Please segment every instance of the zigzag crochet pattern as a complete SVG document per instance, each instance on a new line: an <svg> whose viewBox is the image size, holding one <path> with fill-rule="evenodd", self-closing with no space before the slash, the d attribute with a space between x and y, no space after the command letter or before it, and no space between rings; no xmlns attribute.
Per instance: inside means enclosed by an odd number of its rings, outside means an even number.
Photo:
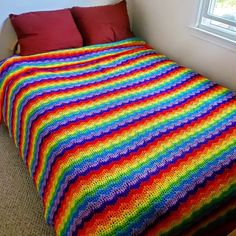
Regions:
<svg viewBox="0 0 236 236"><path fill-rule="evenodd" d="M4 61L0 67L0 110L6 124L43 200L46 221L55 228L57 235L204 235L205 232L228 233L235 228L236 202L236 102L235 94L229 90L212 82L191 70L174 63L165 56L158 54L143 41L137 37L113 43L59 51L23 57L14 56Z"/></svg>

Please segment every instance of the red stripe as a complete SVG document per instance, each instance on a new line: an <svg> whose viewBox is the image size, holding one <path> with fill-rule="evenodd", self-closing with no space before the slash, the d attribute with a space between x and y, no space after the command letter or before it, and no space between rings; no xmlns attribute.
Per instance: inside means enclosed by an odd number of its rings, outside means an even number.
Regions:
<svg viewBox="0 0 236 236"><path fill-rule="evenodd" d="M9 99L9 94L12 90L14 86L21 81L25 79L24 77L27 72L27 76L32 75L37 75L40 71L44 71L46 70L42 68L35 71L34 70L33 72L31 68L29 68L20 72L20 74L13 74L15 75L11 78L11 82L9 85L7 96ZM96 71L91 73L87 75L76 75L69 78L67 77L61 77L60 79L56 79L58 83L68 81L72 81L73 78L77 81L83 81L92 76L100 74L108 73L114 69L113 67L112 69L108 67L102 70L104 71L100 72ZM15 100L13 101L18 101L18 98L22 96L22 94L25 94L29 89L33 87L33 88L50 84L50 82L55 83L55 79L52 79L48 80L48 78L45 82L45 80L37 81L37 82L33 84L29 84L29 85L21 89L19 93L17 94ZM105 81L100 81L93 84L81 86L79 90L86 89L109 83L112 81L115 81L125 77L123 74L122 76L113 78ZM145 58L151 58L155 56L153 55L144 55L132 61L132 63L135 63ZM75 68L71 68L64 70L65 66L58 66L58 70L59 72L62 67L63 71L69 72ZM6 114L8 114L9 102L8 98L7 100L6 105ZM171 62L168 60L163 62L159 63L160 66ZM55 91L50 93L53 95L61 92L59 91ZM156 67L156 65L155 65L148 68L152 69ZM120 65L116 67L116 69L123 66L124 65ZM6 116L6 123L8 123L8 116ZM111 57L106 57L109 58L114 59L114 56L109 56ZM126 52L122 53L120 53L121 55L126 54L128 53ZM74 90L72 87L68 92ZM87 65L85 66L81 66L81 68L86 67L87 67ZM141 72L142 69L137 70ZM13 109L13 112L15 112L15 109ZM13 119L14 122L15 115ZM134 74L132 73L127 73L130 74Z"/></svg>
<svg viewBox="0 0 236 236"><path fill-rule="evenodd" d="M95 102L104 99L104 98L116 96L123 93L124 92L133 91L138 89L142 87L150 86L165 79L169 76L171 76L171 74L172 73L161 76L158 80L148 81L140 85L140 84L135 85L130 88L124 88L114 91L108 92L104 94L99 95L94 98L93 97L93 102ZM61 94L63 95L67 93L70 94L71 89L74 93L76 90L72 88L68 91L64 92L65 91L59 91L45 95L44 94L40 97L33 99L24 106L22 111L20 120L22 123L20 126L20 141L19 146L21 150L22 148L22 144L23 138L22 140L23 130L23 125L22 125L25 119L26 115L26 113L31 106L34 106L34 104L38 104L43 100L45 100L52 97L55 93L57 94ZM47 119L45 118L53 114L57 113L62 112L68 108L77 107L88 104L89 101L91 101L91 97L87 99L82 101L80 101L75 104L67 103L69 104L65 104L61 107L55 109L57 110L47 111L43 114L43 118L42 116L38 118L37 119L33 125L33 126L37 126L41 121ZM13 128L15 125L16 119L14 115L12 126L14 124ZM184 69L178 69L179 73L180 72ZM125 77L124 78L128 75L126 74L120 78ZM17 108L15 105L13 110L16 110Z"/></svg>
<svg viewBox="0 0 236 236"><path fill-rule="evenodd" d="M147 182L143 182L138 189L132 189L127 196L118 199L115 205L109 205L102 211L104 212L94 214L92 219L88 222L86 222L83 229L78 233L81 235L86 235L87 232L93 232L92 230L95 226L95 230L99 224L99 219L102 219L103 224L106 225L106 219L109 219L109 214L120 215L122 214L124 208L128 209L133 206L133 202L138 200L143 201L142 197L146 192L148 190L152 189L152 185L156 185L160 183L162 178L166 178L168 174L175 170L173 168L169 168L164 173L163 171L161 176L154 176L150 179L148 183ZM232 180L235 175L236 171L236 164L230 169L226 169L224 174L219 175L213 180L208 182L204 188L199 188L196 194L190 196L186 202L181 205L182 208L179 208L177 212L172 212L170 219L165 220L162 224L168 224L174 220L180 219L179 217L184 213L182 210L183 207L189 208L191 209L193 202L200 205L199 202L209 196L212 191L217 192L218 188L223 185L226 187L230 178ZM64 207L69 206L62 203L61 206L60 213L56 216L55 223L56 228L57 228L60 218L64 213ZM159 221L154 230L153 230L151 235L156 235L155 232L158 231L158 227L160 227L160 223ZM67 194L67 204L70 203L71 196ZM181 167L176 165L175 168L179 168ZM75 187L73 191L78 191Z"/></svg>
<svg viewBox="0 0 236 236"><path fill-rule="evenodd" d="M195 206L202 206L204 205L200 202L209 199L213 199L214 195L214 193L219 193L222 186L226 186L230 184L227 184L234 179L234 176L236 179L236 164L234 164L231 168L227 168L222 174L218 175L217 176L214 180L210 181L208 181L204 187L205 188L199 188L198 190L194 195L190 195L186 202L180 204L180 206L166 218L162 221L157 224L152 228L150 228L149 233L148 231L147 235L152 236L156 235L161 232L159 230L164 229L166 233L168 229L169 230L175 226L172 224L180 219L183 219L184 215L188 215L190 218L190 216L192 212L192 208ZM206 217L203 219L206 220Z"/></svg>
<svg viewBox="0 0 236 236"><path fill-rule="evenodd" d="M151 117L148 117L139 121L137 121L123 128L121 128L117 131L94 140L95 141L88 142L85 144L83 144L83 150L90 146L96 146L96 142L107 142L107 140L111 140L115 136L117 135L117 132L119 132L119 136L123 136L122 132L127 132L130 128L133 129L140 127L144 123L149 122L154 119L168 115L182 109L186 106L198 100L205 95L204 93L200 94L193 99L190 99L192 100L186 102L180 106L174 109L170 110L163 111ZM35 173L34 177L35 181L38 178L39 170L41 170L44 160L41 158L46 158L43 155L42 151L48 149L46 149L49 144L53 141L54 137L58 136L58 137L66 131L64 130L73 129L71 128L76 129L76 127L78 127L83 124L83 121L80 121L75 124L72 124L65 129L63 128L58 132L53 132L52 135L47 138L44 139L41 146L40 147L40 151L38 161L38 166ZM209 114L200 119L206 119L206 117L213 117L213 115L218 113L220 109L224 109L229 103L232 103L232 101L229 102L224 104L222 104ZM212 90L216 90L218 88L212 88ZM30 144L30 151L32 151L31 146ZM199 120L198 120L194 122L199 122ZM209 93L206 92L207 96ZM94 120L95 123L96 119L92 119ZM43 118L46 119L46 117ZM33 136L33 131L32 134ZM69 152L71 151L70 149Z"/></svg>
<svg viewBox="0 0 236 236"><path fill-rule="evenodd" d="M67 193L70 195L74 188L78 189L83 186L89 186L88 182L93 179L99 179L99 176L103 176L104 173L113 173L113 169L115 171L116 167L120 167L128 163L134 162L140 159L143 153L148 153L154 148L161 145L163 142L164 144L167 139L171 139L177 133L181 133L181 129L187 131L187 126L183 127L170 134L166 134L164 135L147 146L139 149L136 153L130 153L124 158L119 159L121 160L116 160L107 165L100 166L99 170L93 170L85 176L80 176L75 183L71 184L70 188ZM227 131L221 134L221 136L209 141L207 144L202 144L201 149L194 149L190 154L186 154L183 159L178 159L175 164L170 164L167 170L163 171L165 176L167 172L170 173L171 169L177 169L184 165L187 166L187 162L199 157L200 153L203 153L214 145L221 142L222 138L227 138L225 137L233 134L234 128L232 128ZM71 156L76 156L76 152L79 150L73 150L69 152L61 158L56 160L55 164L52 167L45 190L44 199L44 203L46 203L48 194L50 193L54 178L56 173L58 173L59 169L63 170L63 166L67 159L73 157Z"/></svg>

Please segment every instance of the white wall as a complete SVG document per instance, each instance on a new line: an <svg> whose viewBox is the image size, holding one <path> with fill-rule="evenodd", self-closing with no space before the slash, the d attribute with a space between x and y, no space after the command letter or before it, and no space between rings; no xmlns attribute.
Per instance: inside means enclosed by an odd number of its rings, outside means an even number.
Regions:
<svg viewBox="0 0 236 236"><path fill-rule="evenodd" d="M130 0L131 17L133 18L133 29L135 33L143 38L161 53L165 54L172 59L185 66L192 68L198 72L217 82L234 90L236 90L236 47L234 51L211 42L204 40L205 35L198 35L203 37L203 39L197 37L189 27L189 26L193 25L196 15L196 11L200 0Z"/></svg>
<svg viewBox="0 0 236 236"><path fill-rule="evenodd" d="M32 11L49 10L60 9L75 6L83 6L104 5L119 2L119 0L61 0L57 1L49 0L21 0L17 1L7 0L0 0L0 60L12 54L12 51L16 42L16 36L14 31L9 20L8 16L11 12L17 14Z"/></svg>

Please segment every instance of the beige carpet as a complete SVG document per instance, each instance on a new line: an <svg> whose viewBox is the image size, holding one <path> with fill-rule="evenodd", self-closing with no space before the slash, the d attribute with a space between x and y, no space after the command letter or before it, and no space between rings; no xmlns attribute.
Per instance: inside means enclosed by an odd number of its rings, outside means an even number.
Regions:
<svg viewBox="0 0 236 236"><path fill-rule="evenodd" d="M33 180L29 177L28 172L23 162L19 156L18 151L9 135L5 126L0 125L0 235L13 236L48 236L55 235L54 230L45 223L43 212L43 206L40 198L33 183Z"/></svg>

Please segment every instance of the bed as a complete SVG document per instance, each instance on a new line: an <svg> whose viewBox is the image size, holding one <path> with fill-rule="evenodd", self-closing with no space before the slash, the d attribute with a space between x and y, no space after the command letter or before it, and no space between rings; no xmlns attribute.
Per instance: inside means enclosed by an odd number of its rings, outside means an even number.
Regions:
<svg viewBox="0 0 236 236"><path fill-rule="evenodd" d="M208 80L190 69L180 66L163 55L158 54L147 44L139 38L131 38L117 42L90 46L82 48L62 50L29 56L13 56L3 61L0 66L0 113L26 165L44 204L46 221L55 228L57 235L207 235L224 235L232 231L236 226L236 98L233 92Z"/></svg>

